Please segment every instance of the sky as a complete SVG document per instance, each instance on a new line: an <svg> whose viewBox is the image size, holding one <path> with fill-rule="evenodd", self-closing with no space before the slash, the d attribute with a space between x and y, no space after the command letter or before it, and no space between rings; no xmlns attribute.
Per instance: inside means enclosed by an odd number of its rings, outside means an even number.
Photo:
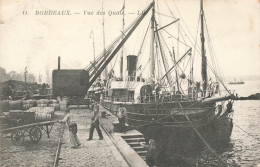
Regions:
<svg viewBox="0 0 260 167"><path fill-rule="evenodd" d="M81 69L85 67L94 59L93 48L93 38L95 45L95 54L96 56L103 51L103 39L102 16L97 13L102 10L102 3L105 13L104 17L105 23L105 41L107 45L121 34L122 24L122 15L118 15L117 11L121 11L123 4L123 0L58 0L0 0L0 66L6 69L8 73L11 70L23 72L25 67L37 77L40 73L45 78L47 74L51 74L52 70L57 68L58 55L61 57L61 68L66 69ZM204 0L204 6L207 25L210 32L211 41L223 75L235 77L251 75L260 76L260 54L259 33L260 25L259 0ZM171 14L164 2L170 7L177 18L181 18L180 24L186 29L186 25L194 37L196 34L199 11L199 0L158 0L163 4L159 12L170 17ZM145 0L125 0L125 24L128 25L138 16L138 12L146 8L151 1ZM125 54L135 54L137 46L135 46L135 40L142 35L141 28L137 32L137 34L129 44L129 48L125 47ZM69 11L71 15L41 15L42 11L64 11L65 14Z"/></svg>

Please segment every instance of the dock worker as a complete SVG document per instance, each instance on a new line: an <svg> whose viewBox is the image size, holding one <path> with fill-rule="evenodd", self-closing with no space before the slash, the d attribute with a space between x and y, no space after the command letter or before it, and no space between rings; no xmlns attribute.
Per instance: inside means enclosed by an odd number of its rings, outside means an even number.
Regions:
<svg viewBox="0 0 260 167"><path fill-rule="evenodd" d="M87 140L89 141L93 139L93 134L95 127L99 136L99 140L103 140L103 136L99 126L99 107L97 103L95 103L94 106L94 108L92 112L91 120L91 124L89 134L89 138Z"/></svg>
<svg viewBox="0 0 260 167"><path fill-rule="evenodd" d="M70 112L70 109L68 108L64 111L66 111L66 114L63 120L57 122L63 123L67 123L68 127L69 127L70 141L73 146L70 148L74 148L75 149L81 145L81 144L77 136L77 125L75 121L74 120L73 116Z"/></svg>
<svg viewBox="0 0 260 167"><path fill-rule="evenodd" d="M119 104L118 112L117 117L118 115L119 127L121 129L119 129L122 134L122 132L126 133L125 120L125 114L126 110L123 106L122 104Z"/></svg>

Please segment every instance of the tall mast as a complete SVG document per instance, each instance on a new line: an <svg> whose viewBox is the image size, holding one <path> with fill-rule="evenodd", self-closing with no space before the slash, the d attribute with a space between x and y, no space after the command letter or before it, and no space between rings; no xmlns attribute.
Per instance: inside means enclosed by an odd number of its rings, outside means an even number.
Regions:
<svg viewBox="0 0 260 167"><path fill-rule="evenodd" d="M103 42L104 54L106 60L107 57L106 53L105 40L105 34L104 19L104 15L102 16L102 20L103 34ZM107 71L107 66L104 71L104 77L107 81L108 78ZM103 5L104 1L103 0L102 7L102 12L104 12L103 9Z"/></svg>
<svg viewBox="0 0 260 167"><path fill-rule="evenodd" d="M123 62L124 58L123 47L123 45L121 50L120 65L120 77L123 78ZM122 9L123 13L122 26L122 40L124 37L124 28L125 24L124 15L125 4L125 0L124 1L123 8Z"/></svg>
<svg viewBox="0 0 260 167"><path fill-rule="evenodd" d="M155 18L154 14L155 12L154 5L152 10L151 25L151 36L152 34L151 43L150 58L150 73L152 81L154 81L155 73L154 69L155 67L154 52L154 37L155 35L154 30ZM154 4L154 1L153 2Z"/></svg>
<svg viewBox="0 0 260 167"><path fill-rule="evenodd" d="M201 46L202 62L202 67L201 71L202 79L203 94L205 95L205 94L207 87L208 82L207 73L207 60L205 50L204 41L205 43L204 32L204 15L203 4L203 0L201 0L200 3L201 3L200 6L201 10L200 8L201 25Z"/></svg>
<svg viewBox="0 0 260 167"><path fill-rule="evenodd" d="M92 29L90 38L93 38L93 58L94 56L93 64L95 71L96 69L96 64L95 51L95 47L94 36L94 32ZM100 76L99 75L99 77L100 77Z"/></svg>

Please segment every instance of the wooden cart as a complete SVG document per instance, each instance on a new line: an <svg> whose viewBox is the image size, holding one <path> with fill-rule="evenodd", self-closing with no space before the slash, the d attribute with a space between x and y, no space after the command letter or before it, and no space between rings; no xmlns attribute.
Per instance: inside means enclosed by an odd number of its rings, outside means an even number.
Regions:
<svg viewBox="0 0 260 167"><path fill-rule="evenodd" d="M22 145L24 142L24 138L27 136L29 136L30 140L35 143L37 143L41 138L43 133L41 132L43 131L47 133L48 138L50 137L50 133L54 124L55 123L58 121L45 121L47 122L42 122L29 124L15 127L5 129L1 129L0 132L1 134L6 133L11 133L11 139L13 144L16 145Z"/></svg>

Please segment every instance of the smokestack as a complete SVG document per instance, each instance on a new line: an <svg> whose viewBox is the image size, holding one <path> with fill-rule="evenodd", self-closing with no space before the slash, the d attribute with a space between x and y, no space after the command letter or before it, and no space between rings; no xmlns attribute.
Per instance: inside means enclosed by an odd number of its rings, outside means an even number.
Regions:
<svg viewBox="0 0 260 167"><path fill-rule="evenodd" d="M58 56L58 70L60 70L60 56Z"/></svg>
<svg viewBox="0 0 260 167"><path fill-rule="evenodd" d="M136 74L135 75L136 71L137 57L138 56L132 55L128 55L127 58L127 64L128 76L135 76Z"/></svg>

